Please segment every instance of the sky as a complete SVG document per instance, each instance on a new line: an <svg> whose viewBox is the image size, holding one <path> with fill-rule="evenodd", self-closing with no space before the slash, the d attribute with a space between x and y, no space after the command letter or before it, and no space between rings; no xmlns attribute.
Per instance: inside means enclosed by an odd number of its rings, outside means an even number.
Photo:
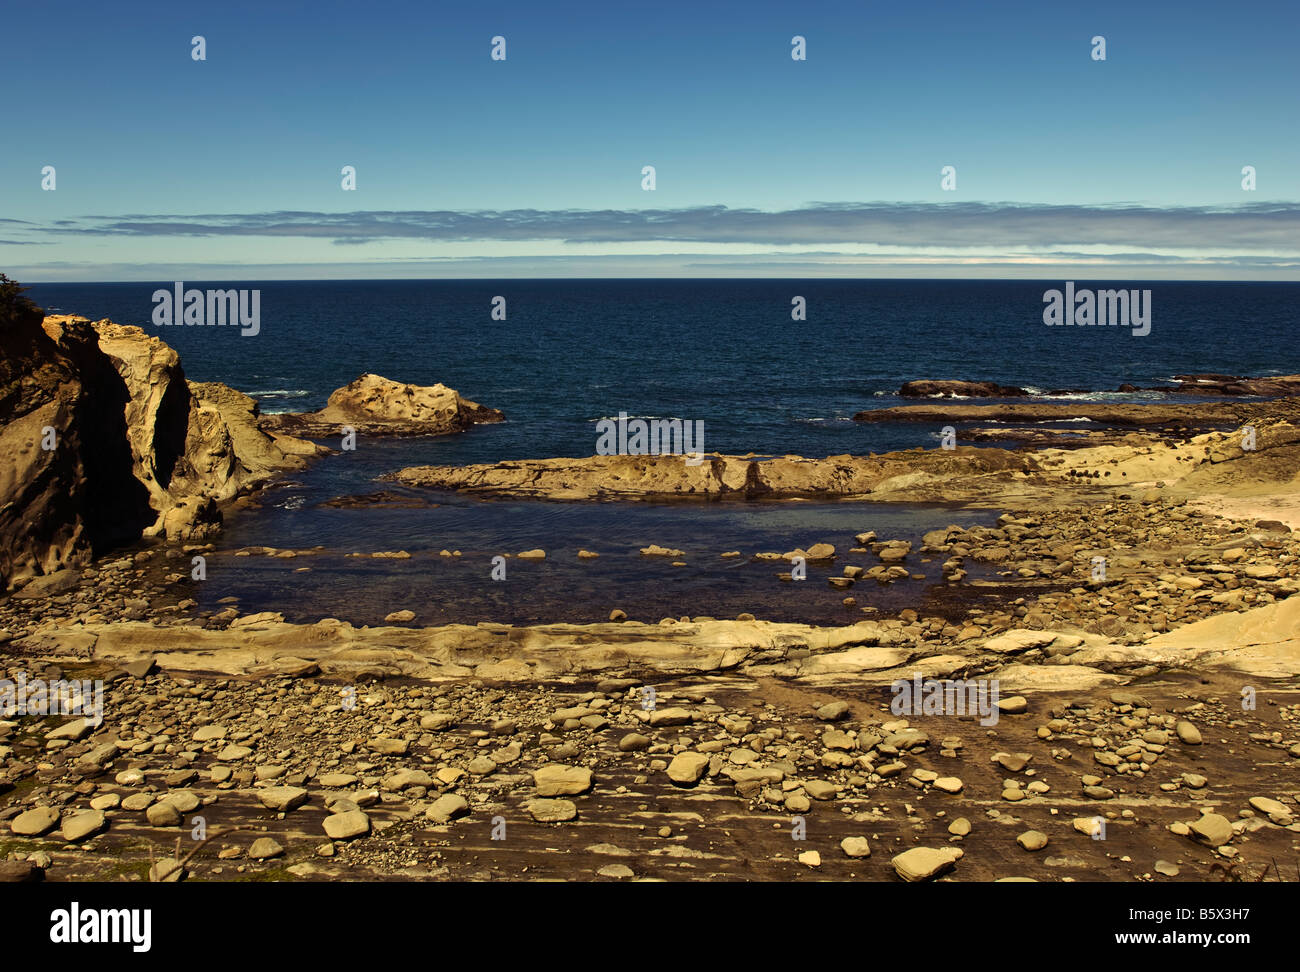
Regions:
<svg viewBox="0 0 1300 972"><path fill-rule="evenodd" d="M1272 0L1244 5L1190 2L822 2L502 3L376 2L46 3L8 5L0 82L8 110L0 167L0 269L21 280L299 279L381 277L702 276L1052 277L1300 280L1300 3ZM341 188L343 166L355 166L355 191ZM793 37L805 38L806 60L791 58ZM505 60L492 59L493 37L505 38ZM643 167L655 167L655 189L643 189ZM1243 166L1254 167L1255 190L1243 189ZM955 190L942 188L943 167L955 169ZM203 37L206 60L193 59L193 37ZM1105 37L1105 60L1096 60L1094 37Z"/></svg>

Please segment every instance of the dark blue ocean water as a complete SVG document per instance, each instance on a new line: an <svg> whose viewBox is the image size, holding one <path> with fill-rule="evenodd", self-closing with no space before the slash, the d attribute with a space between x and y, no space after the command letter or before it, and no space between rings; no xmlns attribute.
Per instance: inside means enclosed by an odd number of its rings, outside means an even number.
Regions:
<svg viewBox="0 0 1300 972"><path fill-rule="evenodd" d="M721 504L713 508L636 504L568 506L439 498L439 506L417 510L341 509L321 505L333 497L376 491L378 475L409 465L595 454L596 420L620 414L704 422L706 451L820 456L936 445L937 428L852 423L854 412L903 403L894 394L904 381L919 378L986 379L1038 389L1086 389L1079 398L1142 399L1111 392L1120 384L1160 385L1176 373L1207 372L1260 375L1300 372L1296 314L1300 283L1076 282L1078 287L1151 289L1152 333L1138 338L1125 328L1058 328L1042 324L1043 293L1064 281L504 280L498 281L185 282L187 287L261 289L261 334L244 338L236 328L153 327L151 294L173 282L35 285L29 295L49 310L139 325L177 347L189 378L222 381L258 397L265 411L312 410L363 371L418 384L446 383L474 401L504 410L508 422L442 438L360 442L357 451L322 460L294 483L265 493L263 510L230 517L222 546L326 547L327 554L307 560L219 559L200 595L208 602L233 593L245 609L285 604L288 589L298 619L331 614L372 622L400 606L415 609L422 620L596 619L618 606L635 618L744 611L811 620L844 620L846 611L820 575L807 584L781 584L770 566L718 563L721 550L785 550L825 540L844 550L860 529L908 537L961 517L991 519L992 515L856 504ZM506 583L489 581L490 556L540 546L553 553L544 565L512 565ZM688 550L688 569L646 562L634 550L652 541ZM344 552L401 549L413 552L411 561L359 561ZM889 607L907 585L859 598ZM791 321L791 297L807 298L807 322ZM490 320L492 297L507 300L507 321ZM602 560L575 564L579 545L602 552ZM465 551L455 565L435 556L443 546Z"/></svg>
<svg viewBox="0 0 1300 972"><path fill-rule="evenodd" d="M402 281L236 282L186 281L186 286L261 289L261 334L243 338L235 328L153 327L151 293L172 282L38 285L29 294L46 308L143 326L177 348L190 378L222 381L260 398L266 411L309 410L323 405L329 393L366 371L417 384L444 382L471 399L506 411L509 423L413 447L431 463L594 454L596 420L620 413L704 421L708 451L825 455L931 444L917 429L890 429L848 421L859 410L899 403L891 394L910 378L971 378L1044 389L1079 388L1108 392L1122 383L1158 384L1178 372L1217 372L1256 375L1300 372L1297 283L1076 282L1078 286L1152 289L1153 331L1141 338L1122 328L1059 328L1042 324L1043 292L1058 281L510 280L502 281ZM490 320L491 299L498 294L507 299L507 321ZM808 321L791 321L791 297L807 298Z"/></svg>

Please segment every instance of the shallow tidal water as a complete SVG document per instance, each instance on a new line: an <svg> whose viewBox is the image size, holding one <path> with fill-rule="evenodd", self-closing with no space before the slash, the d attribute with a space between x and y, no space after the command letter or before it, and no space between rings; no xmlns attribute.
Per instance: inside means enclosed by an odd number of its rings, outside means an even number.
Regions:
<svg viewBox="0 0 1300 972"><path fill-rule="evenodd" d="M917 548L922 533L952 523L966 526L994 521L998 512L889 504L784 502L563 503L493 500L432 493L424 495L437 505L413 508L308 506L303 488L281 488L266 495L264 508L230 517L217 554L209 558L207 582L197 585L201 608L220 609L219 599L236 596L241 612L277 610L298 623L336 616L359 624L381 624L389 611L412 610L417 625L490 621L517 623L605 621L616 607L635 620L655 622L666 616L734 617L744 611L766 619L841 624L862 619L865 605L887 613L931 599L952 600L938 570L943 557L926 564L914 553L907 565L926 580L907 579L887 585L861 580L850 590L831 589L827 577L841 575L844 564L876 565L875 554L848 554L855 534L873 529L881 539L911 539ZM806 581L781 581L777 574L790 571L789 563L752 561L758 551L781 553L822 541L837 548L835 561L808 563ZM493 557L538 548L548 552L545 561L505 559L503 579L493 579ZM297 557L233 556L236 548L264 545L301 551ZM640 555L639 549L653 544L684 551L681 558ZM407 559L351 557L347 554L399 550L411 554ZM579 548L600 553L599 559L579 559ZM442 549L461 551L460 558L439 556ZM743 556L724 560L720 554L737 549ZM856 607L842 604L845 595L856 597Z"/></svg>

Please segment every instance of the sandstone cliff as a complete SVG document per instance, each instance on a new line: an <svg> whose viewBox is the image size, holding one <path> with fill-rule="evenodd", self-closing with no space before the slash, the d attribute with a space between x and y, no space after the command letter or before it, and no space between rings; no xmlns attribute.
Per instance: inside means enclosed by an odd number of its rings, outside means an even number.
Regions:
<svg viewBox="0 0 1300 972"><path fill-rule="evenodd" d="M256 403L249 397L219 384L187 383L176 351L138 328L70 316L43 317L39 312L22 313L0 332L0 574L5 588L82 561L121 542L161 534L174 539L202 539L219 527L221 502L261 485L279 471L301 467L308 457L326 451L308 442L259 430Z"/></svg>
<svg viewBox="0 0 1300 972"><path fill-rule="evenodd" d="M332 393L325 408L313 413L288 413L264 416L260 425L265 429L282 429L299 435L336 436L345 425L360 433L409 436L450 434L463 431L471 425L505 421L503 413L463 398L454 390L440 383L430 386L406 384L368 373Z"/></svg>

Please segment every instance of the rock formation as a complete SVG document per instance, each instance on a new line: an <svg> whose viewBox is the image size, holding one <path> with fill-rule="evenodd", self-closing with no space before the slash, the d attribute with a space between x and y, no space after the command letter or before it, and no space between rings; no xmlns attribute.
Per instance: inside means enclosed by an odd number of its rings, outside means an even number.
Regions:
<svg viewBox="0 0 1300 972"><path fill-rule="evenodd" d="M71 316L42 317L38 310L20 314L0 332L0 452L7 460L0 468L0 581L7 587L79 562L115 545L145 536L163 535L175 539L200 539L218 528L221 503L267 482L276 472L303 466L308 458L326 450L304 441L259 430L256 401L221 384L187 383L176 351L138 328Z"/></svg>
<svg viewBox="0 0 1300 972"><path fill-rule="evenodd" d="M521 496L565 501L623 499L769 499L792 498L848 499L867 498L883 502L960 502L984 505L1031 503L1048 507L1078 501L1063 490L1083 484L1094 501L1104 494L1161 486L1187 498L1200 494L1284 493L1300 483L1300 426L1261 418L1257 421L1254 448L1244 449L1239 431L1209 432L1170 442L1150 433L1134 432L1095 444L1028 452L995 448L917 449L866 456L839 455L822 459L786 456L765 459L711 454L695 466L678 456L602 456L511 461L476 465L409 467L386 478L408 485L493 496Z"/></svg>
<svg viewBox="0 0 1300 972"><path fill-rule="evenodd" d="M959 479L969 484L985 474L1008 474L1037 468L1032 456L994 449L963 448L956 450L914 450L877 456L838 455L822 459L787 456L762 459L712 454L694 466L679 456L632 456L622 455L530 460L461 466L408 467L388 477L408 485L503 495L530 496L558 500L665 498L740 499L797 497L850 498L892 491L914 482Z"/></svg>
<svg viewBox="0 0 1300 972"><path fill-rule="evenodd" d="M990 381L938 380L915 380L904 383L899 392L902 397L930 398L937 397L989 397L993 398L1024 397L1029 394L1025 389L1013 386L1003 386Z"/></svg>
<svg viewBox="0 0 1300 972"><path fill-rule="evenodd" d="M939 426L960 422L1060 422L1084 418L1101 425L1137 427L1144 426L1181 426L1189 428L1215 428L1248 422L1264 417L1300 419L1300 397L1289 397L1267 402L1157 403L1117 403L1095 402L1047 403L1015 403L988 405L946 404L921 404L860 411L852 419L861 422L926 422Z"/></svg>
<svg viewBox="0 0 1300 972"><path fill-rule="evenodd" d="M471 425L504 422L504 413L463 398L454 390L440 383L430 386L406 384L372 374L363 374L348 385L332 393L325 408L313 413L287 413L264 416L261 420L261 428L285 430L298 435L320 436L337 435L342 427L349 426L361 434L417 436L450 434L463 431Z"/></svg>
<svg viewBox="0 0 1300 972"><path fill-rule="evenodd" d="M1176 393L1209 394L1273 397L1300 395L1300 375L1290 375L1254 378L1213 374L1174 375L1180 386L1172 391Z"/></svg>

